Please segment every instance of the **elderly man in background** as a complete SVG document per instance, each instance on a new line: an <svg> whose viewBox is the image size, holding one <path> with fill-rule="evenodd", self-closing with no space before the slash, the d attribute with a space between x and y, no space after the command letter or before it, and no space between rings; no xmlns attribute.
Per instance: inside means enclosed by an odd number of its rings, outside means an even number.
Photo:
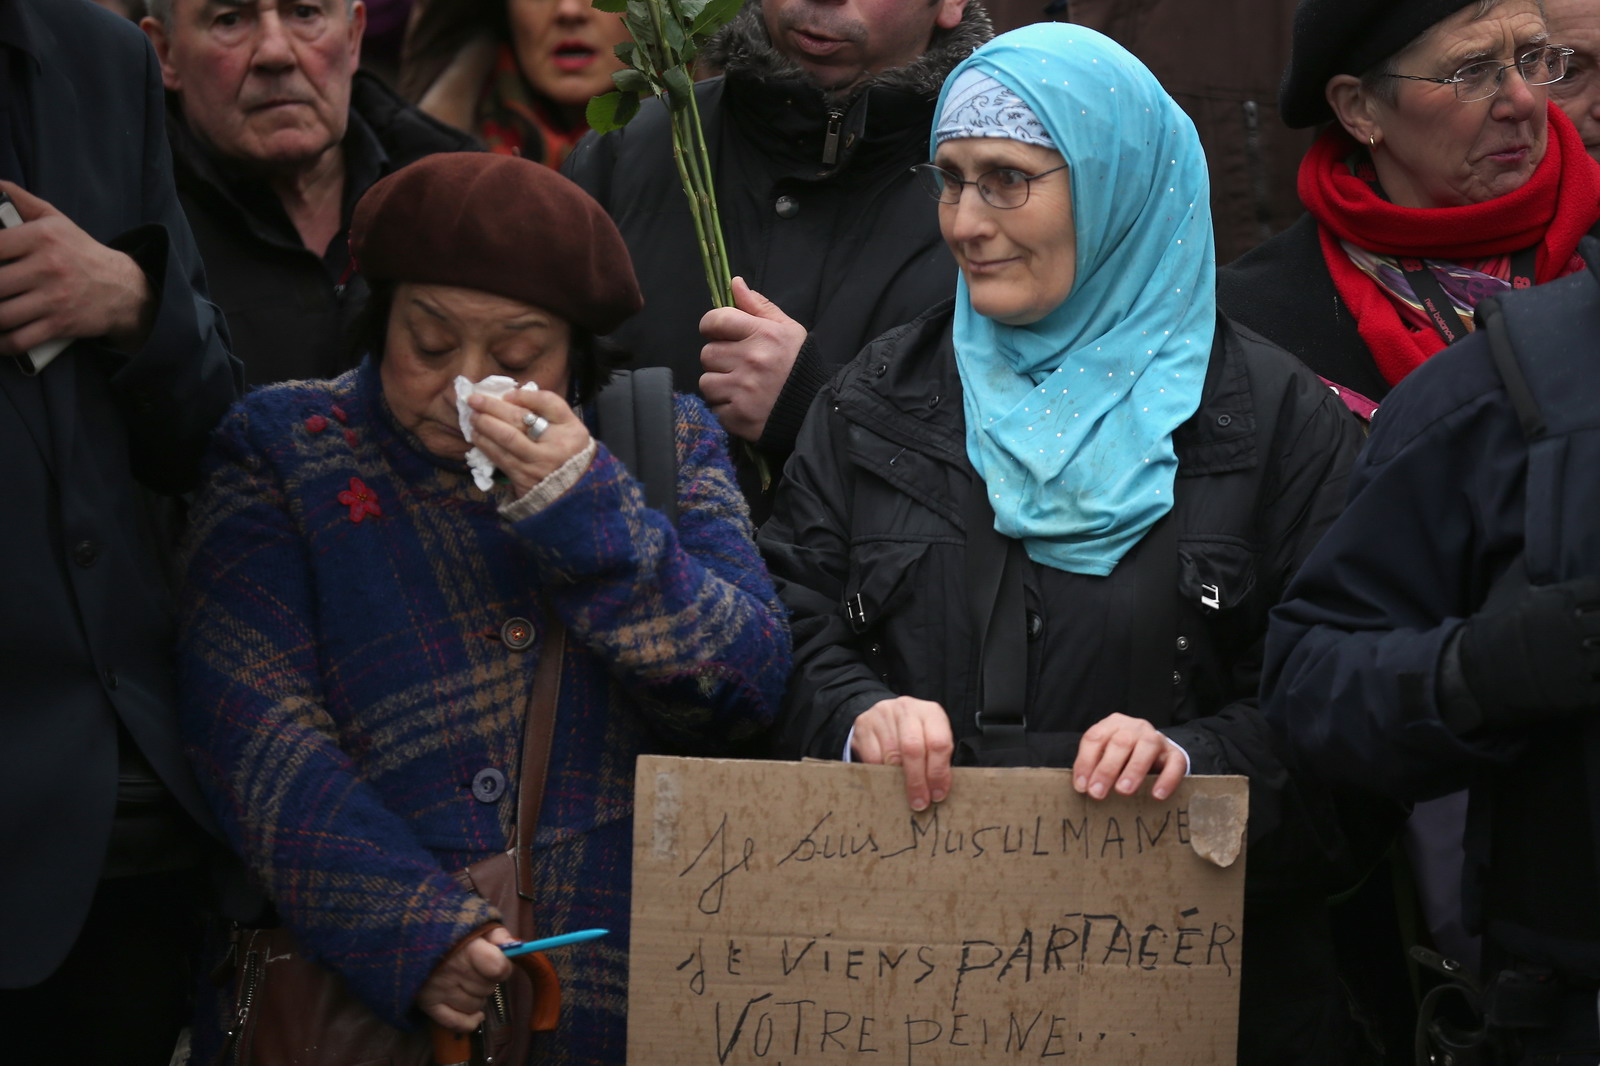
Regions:
<svg viewBox="0 0 1600 1066"><path fill-rule="evenodd" d="M1600 161L1600 0L1544 0L1545 17L1552 41L1573 50L1564 79L1550 86L1550 97L1566 114L1577 128L1589 155Z"/></svg>
<svg viewBox="0 0 1600 1066"><path fill-rule="evenodd" d="M200 859L213 822L182 755L175 717L171 607L159 544L146 520L146 490L180 493L195 486L200 454L210 430L236 396L238 381L219 313L206 298L199 259L173 188L156 59L134 26L83 0L0 0L0 187L15 206L0 237L0 554L0 887L0 1060L97 1066L162 1066L186 1017Z"/></svg>
<svg viewBox="0 0 1600 1066"><path fill-rule="evenodd" d="M775 481L815 392L871 339L948 297L956 268L910 166L927 160L926 132L944 75L991 35L988 17L976 0L752 0L706 49L706 61L725 72L697 87L733 272L736 307L711 311L690 216L673 167L667 114L655 100L622 132L586 137L563 169L607 208L625 236L645 298L645 310L611 337L646 363L670 366L680 387L696 386L729 432L758 446ZM745 449L736 449L742 484L757 523L770 511L772 495Z"/></svg>
<svg viewBox="0 0 1600 1066"><path fill-rule="evenodd" d="M420 113L371 75L357 71L366 7L358 0L154 0L142 25L160 58L169 100L168 123L179 193L201 251L213 292L226 317L251 383L333 376L355 363L344 334L365 302L366 285L351 275L345 236L355 202L377 179L427 154L473 147L471 138Z"/></svg>

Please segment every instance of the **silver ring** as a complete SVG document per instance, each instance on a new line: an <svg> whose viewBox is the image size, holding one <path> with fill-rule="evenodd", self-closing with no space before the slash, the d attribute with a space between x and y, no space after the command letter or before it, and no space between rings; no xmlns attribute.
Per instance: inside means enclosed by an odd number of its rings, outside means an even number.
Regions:
<svg viewBox="0 0 1600 1066"><path fill-rule="evenodd" d="M528 411L523 417L523 423L526 428L527 435L531 441L538 441L550 426L549 421L543 417Z"/></svg>

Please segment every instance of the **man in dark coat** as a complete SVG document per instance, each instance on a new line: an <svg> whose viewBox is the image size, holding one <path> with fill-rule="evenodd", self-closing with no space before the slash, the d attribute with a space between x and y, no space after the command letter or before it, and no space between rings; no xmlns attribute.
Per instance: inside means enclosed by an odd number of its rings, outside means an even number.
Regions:
<svg viewBox="0 0 1600 1066"><path fill-rule="evenodd" d="M0 234L0 476L6 507L0 532L0 888L0 1024L7 1061L139 1064L166 1063L184 1014L190 895L209 816L181 753L174 717L169 600L159 548L143 518L144 488L177 493L193 486L205 437L238 393L239 377L219 312L206 298L200 261L173 189L157 60L135 27L85 0L0 0L0 176L22 222ZM71 342L41 369L28 351L51 339Z"/></svg>
<svg viewBox="0 0 1600 1066"><path fill-rule="evenodd" d="M1268 710L1306 775L1407 803L1468 789L1466 918L1484 937L1485 1017L1507 1063L1600 1063L1600 476L1600 369L1593 359L1593 339L1600 330L1600 244L1588 239L1582 249L1590 269L1479 307L1483 327L1420 366L1389 395L1353 475L1349 506L1308 559L1273 618L1262 688Z"/></svg>
<svg viewBox="0 0 1600 1066"><path fill-rule="evenodd" d="M752 0L706 51L706 60L725 73L697 86L732 269L748 286L735 285L736 307L711 312L691 219L674 167L666 112L652 100L624 131L584 139L563 170L608 208L625 237L646 299L645 309L612 337L642 364L671 366L679 388L698 388L730 433L756 445L775 480L815 393L876 335L905 322L953 294L957 270L938 232L936 204L917 186L909 167L927 160L934 104L946 73L991 35L987 16L976 2L907 0ZM770 508L771 490L763 489L747 449L735 449L743 486L758 522Z"/></svg>
<svg viewBox="0 0 1600 1066"><path fill-rule="evenodd" d="M379 178L432 152L471 150L477 142L407 104L375 77L357 70L366 10L360 0L246 0L221 4L204 0L156 0L141 24L155 46L170 95L169 130L180 198L199 245L213 295L226 314L235 346L251 383L335 376L355 363L347 334L366 300L366 285L351 272L346 237L355 202Z"/></svg>

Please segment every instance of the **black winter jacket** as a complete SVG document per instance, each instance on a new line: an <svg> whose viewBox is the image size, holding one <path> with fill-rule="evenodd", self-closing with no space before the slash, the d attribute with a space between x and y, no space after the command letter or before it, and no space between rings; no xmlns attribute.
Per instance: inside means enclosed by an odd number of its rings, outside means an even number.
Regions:
<svg viewBox="0 0 1600 1066"><path fill-rule="evenodd" d="M1071 766L1083 729L1115 711L1147 717L1190 753L1194 773L1242 773L1251 779L1251 841L1241 1062L1346 1062L1342 1013L1326 930L1325 891L1369 856L1339 837L1328 796L1303 795L1289 778L1255 699L1268 613L1301 561L1340 510L1347 473L1361 442L1360 426L1329 390L1287 354L1220 318L1200 410L1174 435L1180 470L1176 490L1178 631L1161 639L1172 652L1171 705L1138 709L1128 704L1131 623L1123 604L1153 561L1137 548L1106 578L1077 575L1030 563L1025 581L1028 610L1027 750L973 751L977 645L967 605L963 510L975 479L966 456L962 390L950 337L950 302L874 343L821 393L796 446L774 514L759 539L791 614L796 656L781 745L784 754L840 758L855 717L880 700L908 694L946 707L968 763Z"/></svg>
<svg viewBox="0 0 1600 1066"><path fill-rule="evenodd" d="M1289 228L1218 271L1217 300L1227 315L1295 355L1324 379L1348 387L1374 401L1381 401L1391 388L1376 365L1358 331L1355 318L1339 296L1324 261L1316 220L1306 213Z"/></svg>
<svg viewBox="0 0 1600 1066"><path fill-rule="evenodd" d="M244 363L247 382L254 385L286 380L335 377L358 361L349 342L350 327L367 300L367 287L359 275L345 279L349 259L346 236L356 200L379 178L428 154L479 148L474 138L435 120L405 102L374 76L358 71L353 84L349 126L342 144L347 167L341 229L324 256L308 250L274 192L259 178L214 155L186 125L175 97L168 102L168 128L180 201L196 237L212 296L227 317L235 353Z"/></svg>
<svg viewBox="0 0 1600 1066"><path fill-rule="evenodd" d="M937 33L931 49L910 65L880 75L842 97L825 93L769 43L759 2L752 0L707 51L707 59L726 73L697 85L698 104L714 163L718 198L732 270L809 330L809 336L770 417L760 444L777 474L816 392L874 337L915 317L953 293L958 271L940 235L936 207L908 169L926 160L935 101L946 74L992 34L980 4L971 3L960 26ZM641 364L670 366L679 389L695 390L701 377L699 321L711 305L688 209L673 165L669 123L659 102L652 99L623 131L585 137L562 170L608 209L628 244L646 308L611 336ZM771 494L761 492L742 448L734 450L742 482L758 523L770 508Z"/></svg>

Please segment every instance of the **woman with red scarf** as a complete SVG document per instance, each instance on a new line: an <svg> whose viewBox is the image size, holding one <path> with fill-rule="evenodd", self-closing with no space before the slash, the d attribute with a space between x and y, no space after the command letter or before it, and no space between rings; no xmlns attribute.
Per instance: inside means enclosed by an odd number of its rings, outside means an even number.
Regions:
<svg viewBox="0 0 1600 1066"><path fill-rule="evenodd" d="M1290 228L1221 271L1217 295L1226 313L1301 357L1364 416L1412 369L1472 328L1473 307L1486 296L1552 280L1579 269L1578 243L1600 220L1600 171L1562 110L1547 101L1547 87L1565 75L1568 51L1548 36L1540 1L1536 0L1302 0L1296 12L1292 58L1280 95L1281 114L1292 128L1328 123L1299 168L1298 192L1309 213Z"/></svg>

